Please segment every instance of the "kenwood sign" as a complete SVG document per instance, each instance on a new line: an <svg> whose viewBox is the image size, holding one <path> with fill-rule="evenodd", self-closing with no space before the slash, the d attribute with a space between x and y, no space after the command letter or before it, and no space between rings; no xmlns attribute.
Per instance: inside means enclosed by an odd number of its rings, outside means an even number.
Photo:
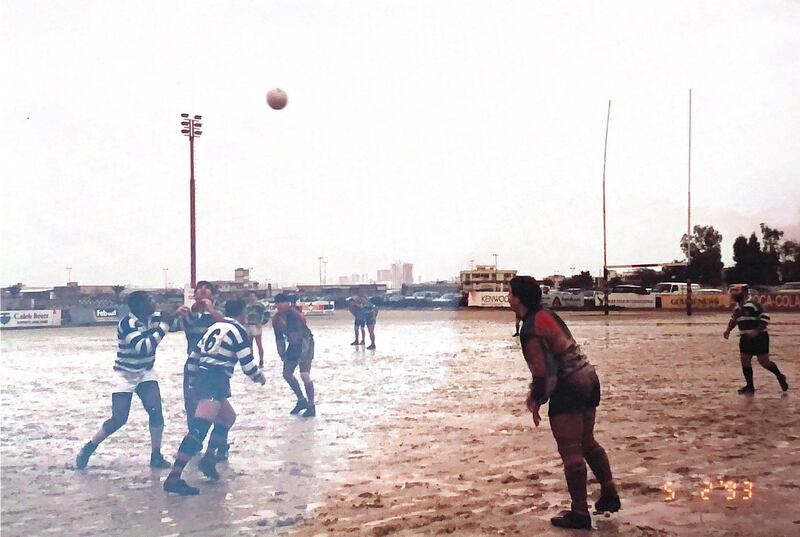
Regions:
<svg viewBox="0 0 800 537"><path fill-rule="evenodd" d="M507 296L508 292L491 292L471 291L468 295L468 307L483 307L506 308L510 307Z"/></svg>
<svg viewBox="0 0 800 537"><path fill-rule="evenodd" d="M9 311L4 311L0 312L0 327L6 328L52 327L61 325L61 310L13 310Z"/></svg>

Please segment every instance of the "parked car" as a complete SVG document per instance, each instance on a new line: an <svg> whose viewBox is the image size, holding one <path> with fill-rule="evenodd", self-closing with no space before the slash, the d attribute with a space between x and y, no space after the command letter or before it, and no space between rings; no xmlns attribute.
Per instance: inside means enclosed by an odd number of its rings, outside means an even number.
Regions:
<svg viewBox="0 0 800 537"><path fill-rule="evenodd" d="M701 295L706 295L711 294L715 295L718 294L722 294L726 293L722 290L714 288L703 288L695 290L693 289L693 293Z"/></svg>
<svg viewBox="0 0 800 537"><path fill-rule="evenodd" d="M424 301L429 300L431 301L439 297L441 295L437 292L429 291L416 291L410 298L420 301Z"/></svg>
<svg viewBox="0 0 800 537"><path fill-rule="evenodd" d="M779 292L781 293L796 294L800 294L800 282L787 282L779 288Z"/></svg>
<svg viewBox="0 0 800 537"><path fill-rule="evenodd" d="M441 306L456 306L460 303L461 299L461 295L457 293L446 293L438 297L433 299L432 301L434 305Z"/></svg>
<svg viewBox="0 0 800 537"><path fill-rule="evenodd" d="M663 282L656 285L652 290L652 294L687 294L688 288L686 282ZM695 293L700 289L700 284L692 284L692 292Z"/></svg>

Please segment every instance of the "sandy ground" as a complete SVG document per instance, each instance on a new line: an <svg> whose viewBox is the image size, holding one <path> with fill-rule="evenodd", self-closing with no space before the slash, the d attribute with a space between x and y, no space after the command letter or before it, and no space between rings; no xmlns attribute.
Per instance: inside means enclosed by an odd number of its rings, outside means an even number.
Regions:
<svg viewBox="0 0 800 537"><path fill-rule="evenodd" d="M239 371L234 379L232 403L239 411L230 463L220 466L223 479L218 483L204 482L192 464L186 472L190 483L201 483L202 496L193 498L167 497L160 488L165 473L147 469L148 440L145 414L135 401L128 425L101 446L85 472L72 469L75 453L109 414L108 380L113 359L113 328L23 331L2 333L2 391L2 535L257 535L292 532L299 535L566 534L549 526L549 517L568 504L561 468L547 420L535 431L523 403L529 376L512 333L514 320L508 312L382 312L378 323L379 348L374 354L351 348L350 318L343 313L329 319L311 320L318 344L314 370L319 395L318 418L306 421L285 414L293 401L281 379L270 338L266 340L269 381L265 389L248 382ZM795 507L800 481L800 411L795 390L799 387L800 314L775 314L771 331L773 354L794 387L784 396L770 373L756 367L756 396L743 398L734 392L742 383L735 341L724 342L720 335L728 316L720 314L697 315L691 319L672 313L598 315L573 313L564 315L599 372L605 395L598 413L597 437L607 449L623 496L623 511L609 518L595 517L595 528L608 535L800 535L800 515ZM185 430L180 394L183 338L178 333L165 339L158 360L167 424L163 451L170 459ZM705 479L714 484L707 501L700 498ZM674 499L663 489L671 481ZM737 492L725 491L720 479Z"/></svg>
<svg viewBox="0 0 800 537"><path fill-rule="evenodd" d="M597 437L608 451L623 499L623 511L610 517L595 517L594 524L599 533L611 535L724 535L761 536L800 535L800 510L796 509L800 482L800 410L796 390L783 395L772 375L756 366L757 395L747 398L734 393L742 383L736 341L724 342L720 336L728 315L716 314L697 315L689 321L678 314L614 314L609 321L595 315L569 314L565 317L599 371L605 396L598 413ZM561 467L547 421L535 430L523 403L528 376L516 344L509 338L511 323L499 323L494 315L466 313L459 317L470 326L463 336L474 344L451 360L447 381L433 393L406 406L404 416L383 425L370 439L370 458L352 467L345 485L330 494L325 506L296 535L564 535L570 533L550 527L549 518L569 505ZM776 314L771 330L773 356L790 379L799 379L800 315ZM599 487L594 483L591 496L596 497Z"/></svg>

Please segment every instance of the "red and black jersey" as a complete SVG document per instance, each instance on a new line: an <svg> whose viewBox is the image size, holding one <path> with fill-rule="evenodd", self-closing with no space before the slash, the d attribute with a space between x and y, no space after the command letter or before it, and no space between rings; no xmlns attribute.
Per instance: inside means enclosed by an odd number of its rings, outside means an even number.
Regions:
<svg viewBox="0 0 800 537"><path fill-rule="evenodd" d="M541 351L547 359L547 363L550 374L555 374L560 378L564 378L588 365L588 360L581 350L564 321L555 312L545 309L528 313L523 322L520 332L520 340L523 350L527 343L534 340L539 344ZM552 371L553 367L557 371Z"/></svg>

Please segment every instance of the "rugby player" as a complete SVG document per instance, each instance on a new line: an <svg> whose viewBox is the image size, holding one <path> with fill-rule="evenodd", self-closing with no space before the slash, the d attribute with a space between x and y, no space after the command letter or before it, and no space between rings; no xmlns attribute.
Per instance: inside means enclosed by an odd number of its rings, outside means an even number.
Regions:
<svg viewBox="0 0 800 537"><path fill-rule="evenodd" d="M173 317L165 312L156 312L153 300L146 291L133 291L127 299L130 312L119 321L117 328L118 350L115 362L111 397L112 401L112 416L103 423L99 431L82 448L76 458L76 468L83 470L100 443L122 427L128 420L133 394L137 394L149 416L149 426L151 445L150 468L169 468L170 464L164 458L161 453L161 446L164 424L161 396L156 372L154 366L157 347L171 327ZM182 307L177 310L175 314L184 314L186 309Z"/></svg>
<svg viewBox="0 0 800 537"><path fill-rule="evenodd" d="M745 284L735 284L730 287L729 291L731 297L736 304L723 336L727 340L734 327L738 327L740 335L739 345L741 365L746 384L738 390L739 394L747 395L755 393L753 381L752 356L756 356L760 365L775 375L781 388L785 392L789 387L785 376L780 371L776 363L769 359L769 341L768 326L770 318L760 303L753 299L749 298L749 287Z"/></svg>
<svg viewBox="0 0 800 537"><path fill-rule="evenodd" d="M293 297L286 293L279 293L275 298L275 304L277 312L272 319L277 351L283 363L283 377L294 393L297 399L297 403L289 413L293 415L303 412L302 417L310 418L315 416L314 385L310 375L310 371L314 354L314 339L303 314L294 304ZM305 397L293 371L298 368L306 391Z"/></svg>
<svg viewBox="0 0 800 537"><path fill-rule="evenodd" d="M253 381L264 385L266 381L263 374L255 364L248 335L243 325L245 318L245 302L240 299L230 299L225 304L225 318L209 327L192 352L192 357L197 359L197 371L193 389L198 401L191 428L181 443L172 469L163 486L165 491L182 495L199 495L199 489L188 485L181 477L183 469L192 457L201 450L206 436L211 426L215 425L205 454L199 464L199 468L206 477L217 480L219 475L216 469L217 458L214 451L226 444L227 432L236 420L236 413L228 400L231 396L230 379L237 361L243 370Z"/></svg>
<svg viewBox="0 0 800 537"><path fill-rule="evenodd" d="M259 364L259 368L263 368L264 364L264 353L262 343L262 326L268 322L269 318L269 314L267 310L259 301L255 292L251 292L248 298L248 302L246 310L246 326L248 334L251 338L251 350L253 341L258 348Z"/></svg>
<svg viewBox="0 0 800 537"><path fill-rule="evenodd" d="M601 487L601 494L594 507L600 512L616 512L621 506L606 451L594 438L595 411L600 401L600 384L594 368L588 361L561 317L541 306L541 290L535 279L529 276L516 276L510 280L509 304L522 321L520 340L524 357L533 377L526 405L533 417L534 425L538 427L540 421L539 408L549 401L548 415L559 453L562 458L567 485L571 500L571 509L551 518L551 523L559 528L592 529L587 499L587 461Z"/></svg>

